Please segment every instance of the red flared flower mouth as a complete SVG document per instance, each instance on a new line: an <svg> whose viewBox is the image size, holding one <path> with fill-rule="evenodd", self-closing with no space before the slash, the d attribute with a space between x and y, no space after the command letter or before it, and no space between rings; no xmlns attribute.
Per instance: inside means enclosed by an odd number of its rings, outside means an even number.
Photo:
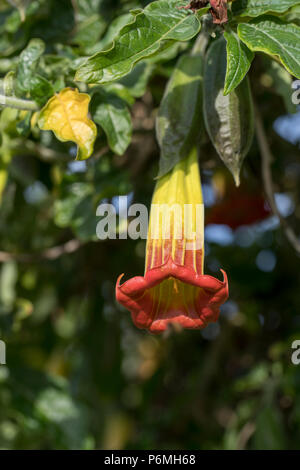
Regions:
<svg viewBox="0 0 300 470"><path fill-rule="evenodd" d="M176 264L171 258L164 264L147 271L144 277L140 276L131 279L120 285L123 274L119 276L116 287L116 299L131 312L133 321L138 328L147 329L153 333L160 333L167 329L168 323L176 323L185 328L194 329L200 329L206 327L208 323L217 321L220 307L228 298L228 283L226 273L221 269L224 277L223 282L209 275L197 274L192 268Z"/></svg>

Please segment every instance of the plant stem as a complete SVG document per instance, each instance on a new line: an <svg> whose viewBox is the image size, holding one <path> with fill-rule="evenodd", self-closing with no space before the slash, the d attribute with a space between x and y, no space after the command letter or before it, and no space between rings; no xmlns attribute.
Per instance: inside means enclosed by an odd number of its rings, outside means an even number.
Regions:
<svg viewBox="0 0 300 470"><path fill-rule="evenodd" d="M278 209L275 198L274 193L271 166L272 161L274 160L269 144L263 125L263 121L257 106L255 106L256 116L256 134L261 154L262 160L262 174L264 187L265 191L268 201L273 213L277 216L280 222L286 236L290 243L298 254L300 254L300 238L296 235L294 231L287 221L283 217Z"/></svg>
<svg viewBox="0 0 300 470"><path fill-rule="evenodd" d="M38 105L35 101L27 100L22 99L10 96L7 96L0 94L0 106L4 106L13 108L18 109L32 111L36 111L40 109Z"/></svg>

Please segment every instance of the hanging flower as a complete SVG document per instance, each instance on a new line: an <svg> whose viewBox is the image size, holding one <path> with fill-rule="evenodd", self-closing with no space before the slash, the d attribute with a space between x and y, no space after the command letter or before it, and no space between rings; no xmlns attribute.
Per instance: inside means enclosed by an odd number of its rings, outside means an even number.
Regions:
<svg viewBox="0 0 300 470"><path fill-rule="evenodd" d="M158 180L153 197L150 216L146 254L145 273L144 277L135 277L120 285L122 274L118 279L116 287L116 297L119 302L131 311L133 321L137 327L147 329L153 333L162 333L170 323L176 323L185 328L197 329L206 327L208 323L217 321L219 314L220 305L226 301L228 296L228 285L226 273L222 271L225 280L221 281L211 276L203 274L204 248L204 210L196 150L193 150L189 156L177 164L173 170Z"/></svg>

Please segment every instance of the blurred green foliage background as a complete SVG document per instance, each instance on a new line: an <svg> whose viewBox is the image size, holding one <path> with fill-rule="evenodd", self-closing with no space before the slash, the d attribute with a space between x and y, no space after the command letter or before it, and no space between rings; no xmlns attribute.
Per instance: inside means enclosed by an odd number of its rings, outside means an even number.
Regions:
<svg viewBox="0 0 300 470"><path fill-rule="evenodd" d="M223 306L219 322L201 331L171 331L160 337L134 328L129 313L115 303L114 288L118 275L124 271L126 278L143 273L145 241L119 240L98 241L96 237L96 208L101 200L113 200L114 196L130 194L134 201L150 205L159 156L154 129L154 118L168 78L180 50L190 46L185 43L155 62L145 61L120 82L122 97L132 107L133 139L124 155L117 155L109 149L104 131L99 132L94 156L86 162L74 162L74 145L60 142L49 132L29 131L18 111L6 108L1 111L1 170L7 179L2 194L0 221L0 339L6 342L7 364L0 366L0 449L300 449L300 367L291 363L292 341L300 338L299 257L287 241L276 217L271 216L251 226L244 225L243 216L247 207L238 216L234 230L224 223L207 227L205 271L217 277L220 266L228 272L231 299ZM0 72L2 77L17 66L20 54L30 39L38 37L45 41L47 49L41 72L57 88L73 85L74 70L82 58L104 47L113 35L112 21L136 7L143 6L148 2L108 0L45 0L6 2L0 1ZM279 83L267 59L257 56L251 72L252 90L258 103L274 158L272 167L277 199L284 216L299 229L300 114L286 117L290 103L288 88ZM225 170L207 139L201 147L200 158L207 212L217 203L212 181L214 173ZM260 151L255 140L243 170L241 191L262 192ZM27 8L25 20L17 9L12 4Z"/></svg>

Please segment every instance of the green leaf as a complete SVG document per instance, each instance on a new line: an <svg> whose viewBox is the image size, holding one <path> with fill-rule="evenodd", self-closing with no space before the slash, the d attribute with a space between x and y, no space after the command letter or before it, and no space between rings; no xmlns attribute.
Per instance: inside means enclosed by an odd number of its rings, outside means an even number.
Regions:
<svg viewBox="0 0 300 470"><path fill-rule="evenodd" d="M16 127L17 131L21 136L26 137L29 135L31 128L31 124L32 112L25 112L24 116L22 116L22 119L16 123Z"/></svg>
<svg viewBox="0 0 300 470"><path fill-rule="evenodd" d="M50 82L37 72L39 61L45 50L45 45L43 41L39 39L32 39L21 54L17 70L17 91L22 94L30 93L30 96L40 104L43 105L49 97L53 95L54 91Z"/></svg>
<svg viewBox="0 0 300 470"><path fill-rule="evenodd" d="M54 220L57 225L62 228L66 227L71 226L74 219L74 213L79 203L87 197L91 196L92 192L92 188L90 184L81 182L77 182L72 185L68 186L66 195L61 199L57 199L54 204Z"/></svg>
<svg viewBox="0 0 300 470"><path fill-rule="evenodd" d="M104 83L121 78L132 70L133 66L143 59L157 53L164 42L183 41L189 40L199 32L201 25L200 20L200 16L206 12L207 8L200 9L197 15L182 9L178 9L179 4L186 5L182 2L162 0L150 3L144 10L136 10L132 12L133 17L132 22L122 28L112 45L108 50L100 52L87 60L78 70L76 74L75 80L84 81L90 83Z"/></svg>
<svg viewBox="0 0 300 470"><path fill-rule="evenodd" d="M120 83L125 86L133 97L137 98L142 97L145 93L147 88L148 82L150 79L154 69L154 65L146 61L138 63L136 67L128 74L120 80Z"/></svg>
<svg viewBox="0 0 300 470"><path fill-rule="evenodd" d="M130 90L125 86L118 82L111 82L103 87L104 90L108 92L118 96L122 100L127 103L128 106L132 106L135 102L135 99L132 94Z"/></svg>
<svg viewBox="0 0 300 470"><path fill-rule="evenodd" d="M14 94L15 76L15 71L11 70L5 76L3 80L3 84L2 85L3 89L3 93L5 96L9 96Z"/></svg>
<svg viewBox="0 0 300 470"><path fill-rule="evenodd" d="M104 37L96 44L95 44L93 48L90 48L95 52L99 52L97 51L102 50L106 47L108 47L117 36L122 28L128 24L132 20L132 16L129 12L125 14L121 15L114 19L110 24Z"/></svg>
<svg viewBox="0 0 300 470"><path fill-rule="evenodd" d="M300 4L300 0L238 0L232 3L232 11L234 15L241 16L245 16L256 17L268 13L272 12L277 13L281 13L285 12L294 6Z"/></svg>
<svg viewBox="0 0 300 470"><path fill-rule="evenodd" d="M266 405L260 412L257 418L256 423L256 431L254 435L254 448L258 450L282 450L286 448L285 436L283 430L283 426L282 417L275 405Z"/></svg>
<svg viewBox="0 0 300 470"><path fill-rule="evenodd" d="M123 155L131 141L132 133L132 124L130 112L125 102L120 97L113 93L111 93L101 89L94 95L92 103L91 110L94 121L102 127L107 136L109 147L116 153L119 155Z"/></svg>
<svg viewBox="0 0 300 470"><path fill-rule="evenodd" d="M56 225L62 228L70 227L79 239L84 241L95 240L97 239L96 232L96 227L98 220L96 216L96 209L93 200L93 185L83 182L78 182L67 186L67 194L61 199L56 199L54 206L54 220Z"/></svg>
<svg viewBox="0 0 300 470"><path fill-rule="evenodd" d="M31 78L30 83L30 95L38 104L43 105L45 104L46 100L54 94L54 89L51 83L45 78L37 74Z"/></svg>
<svg viewBox="0 0 300 470"><path fill-rule="evenodd" d="M38 39L32 39L27 46L23 51L20 56L17 72L18 87L24 92L27 92L30 88L30 82L34 73L35 73L40 57L42 56L45 50L45 44L42 40Z"/></svg>
<svg viewBox="0 0 300 470"><path fill-rule="evenodd" d="M79 45L84 47L89 46L93 46L99 39L104 32L106 28L106 22L103 15L99 14L99 10L101 6L102 0L76 0L76 14L77 26L76 30L75 35L72 42L78 43Z"/></svg>
<svg viewBox="0 0 300 470"><path fill-rule="evenodd" d="M106 25L102 17L97 14L88 17L83 21L79 24L78 29L73 41L79 44L83 47L93 45L99 38L104 31Z"/></svg>
<svg viewBox="0 0 300 470"><path fill-rule="evenodd" d="M237 34L233 30L229 30L224 33L224 36L227 42L227 67L225 80L224 93L226 95L235 89L244 78L248 71L251 65L251 63L254 57L254 53L248 49L248 47L242 42L240 40Z"/></svg>
<svg viewBox="0 0 300 470"><path fill-rule="evenodd" d="M156 128L157 138L161 149L161 153L158 177L161 177L171 170L181 159L185 158L191 149L199 139L204 126L201 126L202 120L202 98L203 60L201 55L193 55L195 56L184 55L179 60L168 83L163 99L160 106L156 122Z"/></svg>
<svg viewBox="0 0 300 470"><path fill-rule="evenodd" d="M73 399L66 385L62 381L55 386L42 389L37 395L34 405L34 416L39 417L48 429L50 428L53 434L59 435L64 444L64 448L70 449L74 448L83 449L87 434L87 416L85 407L80 403Z"/></svg>
<svg viewBox="0 0 300 470"><path fill-rule="evenodd" d="M277 56L289 72L296 77L300 79L300 50L299 46L300 38L300 27L292 24L287 24L282 22L278 19L269 17L264 17L250 21L252 22L239 24L238 29L238 33L241 40L253 51L260 51L273 56Z"/></svg>
<svg viewBox="0 0 300 470"><path fill-rule="evenodd" d="M283 15L282 14L281 19L285 22L290 23L294 23L300 26L300 4L292 8L287 12Z"/></svg>
<svg viewBox="0 0 300 470"><path fill-rule="evenodd" d="M212 142L221 159L231 172L238 187L240 180L240 172L243 161L248 152L252 142L254 133L253 106L251 93L248 76L230 93L224 96L224 81L226 73L226 40L221 36L218 40L213 42L208 51L206 58L203 95L204 97L204 113L206 128Z"/></svg>
<svg viewBox="0 0 300 470"><path fill-rule="evenodd" d="M287 112L291 114L297 112L297 105L292 102L291 98L291 94L293 79L290 74L286 71L284 67L280 64L268 57L265 57L266 68L268 76L271 78L273 87L275 92L283 98Z"/></svg>

